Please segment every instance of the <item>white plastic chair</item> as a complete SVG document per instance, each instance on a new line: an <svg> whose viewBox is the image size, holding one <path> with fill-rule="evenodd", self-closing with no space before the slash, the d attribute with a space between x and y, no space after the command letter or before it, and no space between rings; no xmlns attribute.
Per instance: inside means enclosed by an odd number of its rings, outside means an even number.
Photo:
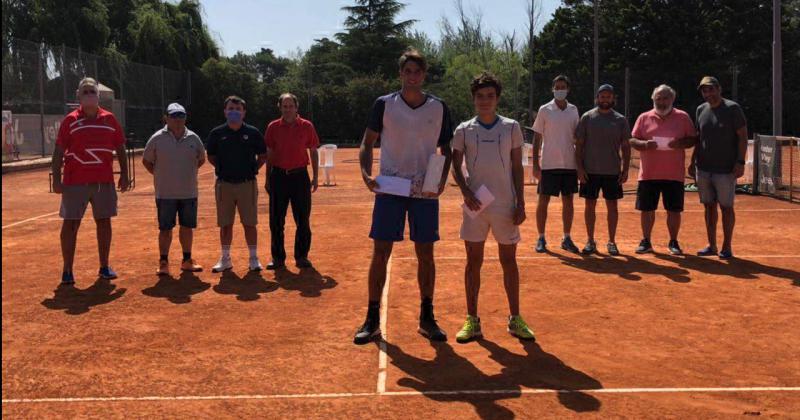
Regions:
<svg viewBox="0 0 800 420"><path fill-rule="evenodd" d="M529 143L524 142L522 149L522 163L524 172L529 170L526 168L530 166L530 184L535 184L535 179L532 167L533 167L532 155L533 145Z"/></svg>
<svg viewBox="0 0 800 420"><path fill-rule="evenodd" d="M333 144L325 144L320 147L321 151L321 161L320 165L323 171L324 180L323 185L326 186L332 186L336 185L336 180L334 172L335 150L337 150L337 146Z"/></svg>

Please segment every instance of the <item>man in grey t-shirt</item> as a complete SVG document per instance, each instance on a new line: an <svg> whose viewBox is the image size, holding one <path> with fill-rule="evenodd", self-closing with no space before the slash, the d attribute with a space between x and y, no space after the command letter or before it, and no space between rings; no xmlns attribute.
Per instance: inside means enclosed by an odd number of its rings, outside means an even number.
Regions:
<svg viewBox="0 0 800 420"><path fill-rule="evenodd" d="M692 163L689 168L689 174L695 177L701 201L705 207L705 218L708 241L708 246L697 252L701 256L709 256L717 254L716 236L716 226L718 218L717 205L721 208L723 228L723 244L718 256L724 260L733 256L731 245L735 222L734 203L736 180L744 175L744 170L748 133L745 116L739 104L721 96L721 87L717 79L707 75L701 81L698 88L706 102L697 107L696 122L699 140L692 157Z"/></svg>
<svg viewBox="0 0 800 420"><path fill-rule="evenodd" d="M629 142L631 135L630 127L625 117L614 110L615 98L613 86L605 84L598 88L596 100L597 107L583 114L576 129L576 160L578 176L580 183L579 195L586 199L585 217L588 239L582 253L589 254L596 252L596 244L594 238L594 231L596 216L595 210L600 191L602 190L608 211L607 219L609 232L608 253L616 256L620 253L615 242L615 237L618 218L618 210L617 201L623 197L623 185L627 180L631 153Z"/></svg>
<svg viewBox="0 0 800 420"><path fill-rule="evenodd" d="M167 126L153 134L147 143L143 155L143 165L154 177L155 190L159 229L159 245L160 259L157 275L169 275L168 256L177 215L180 223L179 237L183 252L181 270L194 272L201 271L202 267L194 263L191 254L193 234L192 229L197 227L197 199L198 195L197 178L198 169L205 161L205 152L202 141L195 133L185 127L186 111L179 103L171 103L167 109Z"/></svg>

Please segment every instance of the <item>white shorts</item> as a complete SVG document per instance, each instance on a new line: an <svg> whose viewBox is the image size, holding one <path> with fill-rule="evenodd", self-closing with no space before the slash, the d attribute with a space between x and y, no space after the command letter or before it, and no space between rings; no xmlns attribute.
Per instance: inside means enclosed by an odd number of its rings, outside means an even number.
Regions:
<svg viewBox="0 0 800 420"><path fill-rule="evenodd" d="M473 219L462 210L463 218L460 234L460 238L465 241L472 242L483 242L487 239L490 228L497 243L505 245L516 244L521 240L519 226L513 224L513 217L506 215L494 213L490 213L485 211L479 214Z"/></svg>

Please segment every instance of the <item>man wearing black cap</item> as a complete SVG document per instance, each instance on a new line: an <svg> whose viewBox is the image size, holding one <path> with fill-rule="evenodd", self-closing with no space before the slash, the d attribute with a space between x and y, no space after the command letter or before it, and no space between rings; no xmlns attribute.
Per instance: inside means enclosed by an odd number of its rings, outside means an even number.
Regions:
<svg viewBox="0 0 800 420"><path fill-rule="evenodd" d="M596 244L594 239L595 215L596 202L602 189L608 211L607 218L609 233L607 248L609 255L618 255L619 251L615 242L615 236L618 219L617 201L623 197L623 185L627 180L631 153L629 141L631 136L630 127L625 117L613 109L615 102L614 89L610 84L604 84L598 88L596 99L596 107L582 115L575 132L576 146L576 161L578 177L580 184L579 195L586 199L585 217L588 239L582 253L589 254L596 252Z"/></svg>
<svg viewBox="0 0 800 420"><path fill-rule="evenodd" d="M705 218L708 241L708 246L697 252L701 256L709 256L717 254L716 236L716 226L718 218L717 203L722 210L723 240L722 248L719 252L719 258L726 259L733 257L731 244L735 222L734 203L736 180L744 175L744 170L748 133L745 116L739 104L721 96L721 87L717 79L706 75L699 84L698 89L706 102L697 107L696 122L699 140L692 157L692 163L689 168L690 175L695 177L701 201L705 207Z"/></svg>

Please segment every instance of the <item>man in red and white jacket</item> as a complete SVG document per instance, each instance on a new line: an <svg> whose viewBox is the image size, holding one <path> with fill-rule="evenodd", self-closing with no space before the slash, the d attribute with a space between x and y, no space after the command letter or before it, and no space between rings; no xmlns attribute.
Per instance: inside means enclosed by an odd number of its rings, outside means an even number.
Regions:
<svg viewBox="0 0 800 420"><path fill-rule="evenodd" d="M129 184L124 134L121 127L113 114L99 106L99 83L91 78L85 78L78 84L77 97L81 106L67 115L61 123L52 160L53 191L62 195L60 212L63 222L60 236L63 261L62 285L74 285L73 264L78 230L87 207L91 202L93 215L96 222L100 265L99 276L105 279L113 279L118 276L109 266L109 256L112 234L110 218L117 215L117 196L114 184L113 167L113 154L116 150L121 175L117 185L121 193L129 190Z"/></svg>

